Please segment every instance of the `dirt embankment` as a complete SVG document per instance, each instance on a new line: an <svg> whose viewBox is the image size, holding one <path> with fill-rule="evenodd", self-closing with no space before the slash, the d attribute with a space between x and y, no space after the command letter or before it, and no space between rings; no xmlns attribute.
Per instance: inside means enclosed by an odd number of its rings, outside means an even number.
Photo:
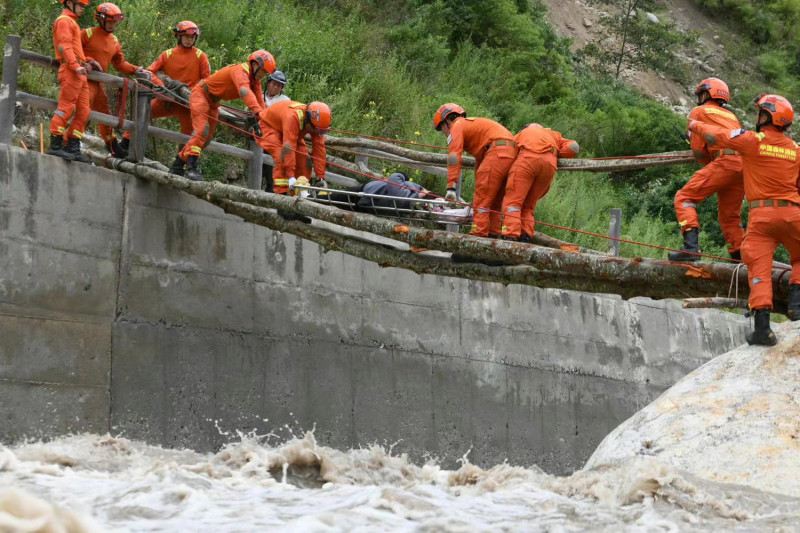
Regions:
<svg viewBox="0 0 800 533"><path fill-rule="evenodd" d="M724 26L707 17L692 0L664 0L665 9L656 15L659 20L674 23L680 31L695 32L698 36L698 46L681 52L680 59L692 69L695 78L699 79L723 74L717 72L724 49L720 36L725 34ZM606 39L599 22L603 6L588 5L584 0L543 0L549 11L547 18L558 34L573 39L573 50L578 50L590 42ZM691 109L693 102L693 85L689 87L667 77L651 72L644 72L627 69L622 73L622 80L638 88L658 101L674 107L679 112Z"/></svg>

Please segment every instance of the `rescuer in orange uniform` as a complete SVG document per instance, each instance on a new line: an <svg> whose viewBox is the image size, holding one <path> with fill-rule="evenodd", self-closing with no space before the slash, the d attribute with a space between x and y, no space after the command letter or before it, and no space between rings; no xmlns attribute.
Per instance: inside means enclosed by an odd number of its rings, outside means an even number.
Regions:
<svg viewBox="0 0 800 533"><path fill-rule="evenodd" d="M741 260L740 248L744 234L740 214L744 191L741 156L733 150L709 146L701 136L691 136L691 146L695 159L703 166L675 196L674 204L684 241L681 251L668 253L671 261L696 261L700 260L698 237L700 229L696 208L699 203L716 192L718 199L718 218L731 258ZM716 78L709 78L698 84L695 91L699 104L690 112L689 119L731 130L740 129L741 125L737 117L722 106L730 100L729 88L725 82Z"/></svg>
<svg viewBox="0 0 800 533"><path fill-rule="evenodd" d="M296 178L300 176L310 177L312 165L318 179L322 181L321 186L325 186L326 158L325 134L331 125L332 118L329 106L322 102L312 102L308 105L289 100L277 102L265 109L259 116L259 124L263 134L257 139L260 146L272 156L275 163L274 176L274 192L278 194L287 194L294 185ZM304 141L305 133L310 135L312 144L311 161L307 159L308 151Z"/></svg>
<svg viewBox="0 0 800 533"><path fill-rule="evenodd" d="M745 192L750 206L748 228L741 249L743 260L747 266L750 288L749 305L755 316L755 331L746 336L748 344L775 345L777 340L769 325L770 312L773 306L772 277L773 254L778 244L783 244L790 253L792 269L790 277L788 315L791 320L800 320L800 195L798 191L800 167L799 147L783 133L792 124L794 116L792 106L785 98L775 95L761 95L757 100L756 132L740 129L730 130L693 120L689 120L689 128L694 134L702 136L709 146L715 148L729 148L742 153Z"/></svg>
<svg viewBox="0 0 800 533"><path fill-rule="evenodd" d="M60 87L58 105L50 124L51 141L48 153L71 161L76 160L80 162L91 163L90 159L80 153L80 143L90 114L89 91L87 75L93 68L93 64L86 59L81 42L81 31L77 21L91 2L88 0L59 0L65 6L61 14L53 23L53 40L56 58L60 63L58 78Z"/></svg>
<svg viewBox="0 0 800 533"><path fill-rule="evenodd" d="M107 2L99 5L95 12L95 18L98 23L97 27L85 29L81 32L81 42L87 59L97 61L102 72L107 72L111 63L120 74L131 75L136 74L149 80L152 75L140 66L136 66L126 61L119 41L113 33L118 23L124 19L124 15L118 6L112 3ZM89 81L90 105L91 109L105 114L111 114L108 100L103 83L95 81ZM127 157L127 152L118 142L111 126L99 123L98 128L100 135L111 155L121 158Z"/></svg>
<svg viewBox="0 0 800 533"><path fill-rule="evenodd" d="M182 83L192 90L201 80L210 76L211 72L208 57L203 51L195 47L200 31L196 24L189 20L179 22L173 30L178 43L176 47L162 52L156 60L146 69L153 74L153 83L157 85L165 85L156 75L160 70L172 80L168 88L175 91ZM160 118L174 116L179 120L181 134L192 135L192 121L190 109L178 103L157 98L152 101L151 108L151 118ZM179 155L184 146L180 144L177 156L170 169L171 174L184 175L184 162Z"/></svg>
<svg viewBox="0 0 800 533"><path fill-rule="evenodd" d="M193 128L192 136L179 155L187 164L186 178L197 181L202 180L202 175L197 168L198 159L203 149L213 136L218 119L220 101L241 99L254 114L260 113L264 107L261 84L261 79L276 70L276 63L272 55L264 50L258 50L249 55L248 62L227 66L199 82L193 89L189 100Z"/></svg>
<svg viewBox="0 0 800 533"><path fill-rule="evenodd" d="M509 172L502 207L503 218L502 237L507 240L516 240L522 242L531 242L534 231L534 211L537 203L549 190L557 168L558 158L573 158L579 153L579 144L575 141L566 139L558 132L534 123L526 126L515 137L519 152Z"/></svg>
<svg viewBox="0 0 800 533"><path fill-rule="evenodd" d="M466 111L458 104L448 103L441 106L434 115L433 124L435 129L442 132L447 138L449 152L447 161L448 179L446 199L457 201L455 187L460 176L462 151L466 151L476 159L475 176L475 189L473 203L475 210L471 234L479 236L498 238L501 232L501 211L507 176L517 154L517 146L513 136L504 126L485 118L466 118Z"/></svg>

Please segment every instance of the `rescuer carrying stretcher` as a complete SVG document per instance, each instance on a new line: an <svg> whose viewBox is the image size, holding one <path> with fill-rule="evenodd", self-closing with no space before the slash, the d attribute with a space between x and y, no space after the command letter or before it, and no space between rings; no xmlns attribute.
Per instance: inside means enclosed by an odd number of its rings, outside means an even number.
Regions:
<svg viewBox="0 0 800 533"><path fill-rule="evenodd" d="M579 153L579 144L575 141L566 139L558 132L535 123L526 125L515 137L519 152L509 172L502 207L503 218L502 239L531 243L534 233L534 212L537 203L549 190L556 172L559 158L573 158Z"/></svg>
<svg viewBox="0 0 800 533"><path fill-rule="evenodd" d="M789 283L788 317L793 321L800 320L800 193L798 193L800 164L798 145L784 134L794 120L793 108L785 98L775 95L761 95L756 101L756 132L740 129L729 129L692 119L688 123L689 130L695 135L701 136L707 145L714 150L731 149L741 153L745 193L749 203L749 223L741 248L742 259L747 266L750 289L749 306L755 317L755 330L746 336L748 344L775 345L777 340L770 327L770 314L773 307L772 277L773 255L778 244L783 244L789 252L792 267Z"/></svg>
<svg viewBox="0 0 800 533"><path fill-rule="evenodd" d="M448 150L447 167L447 190L445 198L453 201L457 200L455 188L461 173L462 152L466 151L475 158L475 187L473 201L475 212L473 219L471 234L477 236L499 238L502 229L501 216L503 198L508 173L517 155L517 144L512 134L501 124L485 118L467 118L465 110L457 104L449 103L440 106L433 117L433 127L447 137Z"/></svg>
<svg viewBox="0 0 800 533"><path fill-rule="evenodd" d="M312 102L308 104L288 100L275 103L264 110L258 116L261 134L257 139L258 144L271 155L275 163L273 178L274 184L274 193L287 195L298 177L310 177L312 168L321 182L320 186L325 186L326 158L325 134L331 126L332 116L329 106L322 102ZM311 139L311 160L308 159L308 152L304 138L307 133Z"/></svg>
<svg viewBox="0 0 800 533"><path fill-rule="evenodd" d="M142 67L131 64L125 60L121 45L118 39L113 33L120 21L124 20L124 14L118 6L112 3L107 2L101 4L96 8L95 16L98 26L82 30L81 35L81 40L85 56L88 61L95 61L99 66L92 65L98 71L107 72L109 65L113 65L116 70L122 74L131 75L150 80L153 75ZM111 114L108 98L103 83L89 80L90 108L103 114ZM98 128L101 137L112 156L120 158L127 158L127 146L119 143L116 138L112 127L99 123Z"/></svg>
<svg viewBox="0 0 800 533"><path fill-rule="evenodd" d="M187 163L186 178L196 181L202 180L202 175L197 167L198 160L202 151L211 139L218 122L220 101L241 99L254 114L260 113L265 108L261 86L261 79L275 71L276 63L271 53L264 50L258 50L249 55L248 63L240 63L227 66L199 82L193 89L189 100L193 129L191 137L180 154L181 159Z"/></svg>
<svg viewBox="0 0 800 533"><path fill-rule="evenodd" d="M741 260L740 248L744 234L740 214L744 191L741 156L733 149L710 146L701 135L690 135L691 147L694 157L702 166L675 196L674 203L684 242L680 252L669 252L670 261L700 261L699 238L700 226L696 209L699 203L716 193L718 197L718 218L727 246L730 258ZM726 83L716 78L708 78L699 83L695 90L699 104L691 112L688 119L731 130L741 129L741 125L734 113L722 106L730 100L730 92Z"/></svg>

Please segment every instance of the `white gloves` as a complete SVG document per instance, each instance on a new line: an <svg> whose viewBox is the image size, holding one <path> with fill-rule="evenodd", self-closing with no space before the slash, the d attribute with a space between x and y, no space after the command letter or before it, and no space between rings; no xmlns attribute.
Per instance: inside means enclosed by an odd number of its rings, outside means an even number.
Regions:
<svg viewBox="0 0 800 533"><path fill-rule="evenodd" d="M297 181L295 177L291 177L288 179L289 189L291 192L294 188L296 181Z"/></svg>
<svg viewBox="0 0 800 533"><path fill-rule="evenodd" d="M452 188L448 188L445 197L446 200L455 202L459 200L458 199L456 195L456 190Z"/></svg>

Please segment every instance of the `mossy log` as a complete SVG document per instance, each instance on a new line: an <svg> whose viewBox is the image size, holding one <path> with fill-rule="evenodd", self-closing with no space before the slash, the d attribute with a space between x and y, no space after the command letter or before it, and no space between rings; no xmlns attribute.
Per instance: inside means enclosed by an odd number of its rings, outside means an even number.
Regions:
<svg viewBox="0 0 800 533"><path fill-rule="evenodd" d="M89 152L90 156L99 164L186 192L220 207L249 221L280 231L286 231L318 243L326 249L342 251L383 265L409 269L417 272L510 284L518 284L601 293L617 294L625 298L640 296L655 298L717 297L728 293L733 275L739 276L740 296L746 296L747 281L745 267L735 273L735 265L720 263L677 263L661 260L637 258L632 259L579 253L533 245L411 227L367 214L345 211L295 197L289 197L212 182L194 182L144 166ZM390 249L378 243L374 244L295 221L289 222L263 208L273 208L305 215L337 225L386 237L408 244L410 251ZM788 292L788 277L776 270L773 276L776 297L776 310L781 311ZM420 254L421 250L436 250L458 254L462 262L455 262Z"/></svg>

